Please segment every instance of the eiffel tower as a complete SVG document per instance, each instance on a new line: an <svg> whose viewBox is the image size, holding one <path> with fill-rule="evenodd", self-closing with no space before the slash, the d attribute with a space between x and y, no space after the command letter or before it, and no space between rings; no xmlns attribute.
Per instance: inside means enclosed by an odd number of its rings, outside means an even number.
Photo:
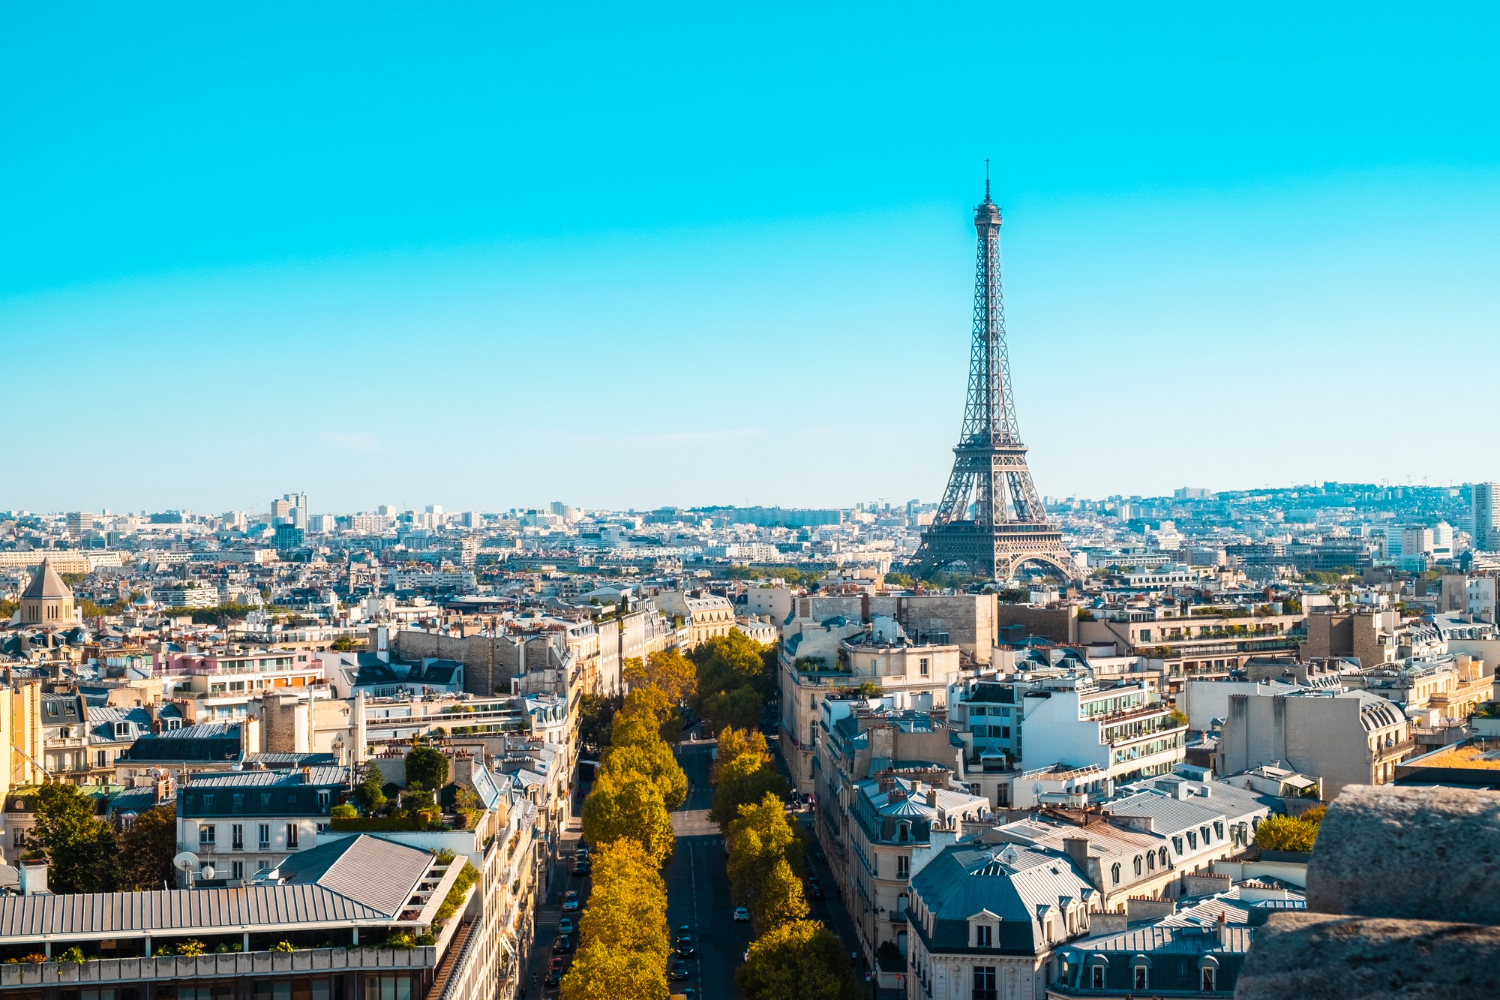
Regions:
<svg viewBox="0 0 1500 1000"><path fill-rule="evenodd" d="M1026 463L1026 449L1018 435L1005 334L999 246L1001 212L991 199L987 169L985 201L974 211L978 240L971 363L963 425L949 484L931 526L923 532L912 566L922 576L962 561L974 575L1000 580L1009 579L1023 563L1039 563L1072 580L1081 573L1065 547L1059 530L1048 519Z"/></svg>

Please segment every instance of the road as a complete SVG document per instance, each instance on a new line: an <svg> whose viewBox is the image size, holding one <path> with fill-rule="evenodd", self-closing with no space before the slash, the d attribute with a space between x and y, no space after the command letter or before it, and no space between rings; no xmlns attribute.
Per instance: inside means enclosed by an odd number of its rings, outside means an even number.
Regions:
<svg viewBox="0 0 1500 1000"><path fill-rule="evenodd" d="M706 816L713 794L709 783L712 743L681 743L678 756L689 783L687 800L672 816L676 838L674 855L664 872L668 896L668 918L673 931L685 924L694 930L697 951L688 961L690 979L670 984L675 992L689 986L697 990L698 1000L733 1000L737 995L733 976L753 935L749 923L735 923L722 836Z"/></svg>

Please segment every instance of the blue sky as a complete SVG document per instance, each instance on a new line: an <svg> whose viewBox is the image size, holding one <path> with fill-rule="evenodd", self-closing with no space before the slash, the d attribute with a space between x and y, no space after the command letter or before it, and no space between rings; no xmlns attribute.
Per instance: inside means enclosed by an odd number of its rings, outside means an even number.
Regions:
<svg viewBox="0 0 1500 1000"><path fill-rule="evenodd" d="M1500 478L1492 437L1500 343L1500 64L1492 57L1497 15L1481 5L1425 10L1367 5L938 5L597 6L593 5L81 5L11 5L0 13L0 342L12 456L0 481L0 509L263 508L273 494L305 489L317 511L368 508L380 503L498 509L553 500L618 507L697 503L842 504L940 495L961 416L972 291L972 225L987 156L1003 209L1007 311L1020 424L1043 493L1096 496L1335 479L1434 482Z"/></svg>

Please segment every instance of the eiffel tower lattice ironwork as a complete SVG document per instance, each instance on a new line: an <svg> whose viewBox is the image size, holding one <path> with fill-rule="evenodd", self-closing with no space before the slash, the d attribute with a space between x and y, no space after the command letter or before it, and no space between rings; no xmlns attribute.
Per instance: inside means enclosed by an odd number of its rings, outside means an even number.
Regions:
<svg viewBox="0 0 1500 1000"><path fill-rule="evenodd" d="M999 242L1001 211L991 200L987 176L985 200L974 212L978 240L971 363L962 431L951 476L941 504L930 527L924 531L912 568L925 575L962 561L974 575L1004 580L1012 576L1020 565L1029 562L1042 564L1073 580L1081 574L1062 541L1061 532L1048 518L1031 476L1017 428L1005 334Z"/></svg>

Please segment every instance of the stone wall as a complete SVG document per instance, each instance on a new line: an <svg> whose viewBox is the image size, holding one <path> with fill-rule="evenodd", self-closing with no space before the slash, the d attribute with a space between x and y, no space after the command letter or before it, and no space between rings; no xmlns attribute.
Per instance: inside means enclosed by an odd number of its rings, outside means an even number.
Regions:
<svg viewBox="0 0 1500 1000"><path fill-rule="evenodd" d="M1427 997L1461 1000L1500 997L1500 835L1500 793L1466 789L1351 786L1329 807L1307 871L1308 912L1275 913L1257 933L1236 988L1236 1000L1302 1000Z"/></svg>
<svg viewBox="0 0 1500 1000"><path fill-rule="evenodd" d="M1054 608L998 603L996 617L997 629L1012 625L1022 625L1029 635L1045 637L1055 643L1064 645L1078 643L1078 622L1076 609L1072 605Z"/></svg>

